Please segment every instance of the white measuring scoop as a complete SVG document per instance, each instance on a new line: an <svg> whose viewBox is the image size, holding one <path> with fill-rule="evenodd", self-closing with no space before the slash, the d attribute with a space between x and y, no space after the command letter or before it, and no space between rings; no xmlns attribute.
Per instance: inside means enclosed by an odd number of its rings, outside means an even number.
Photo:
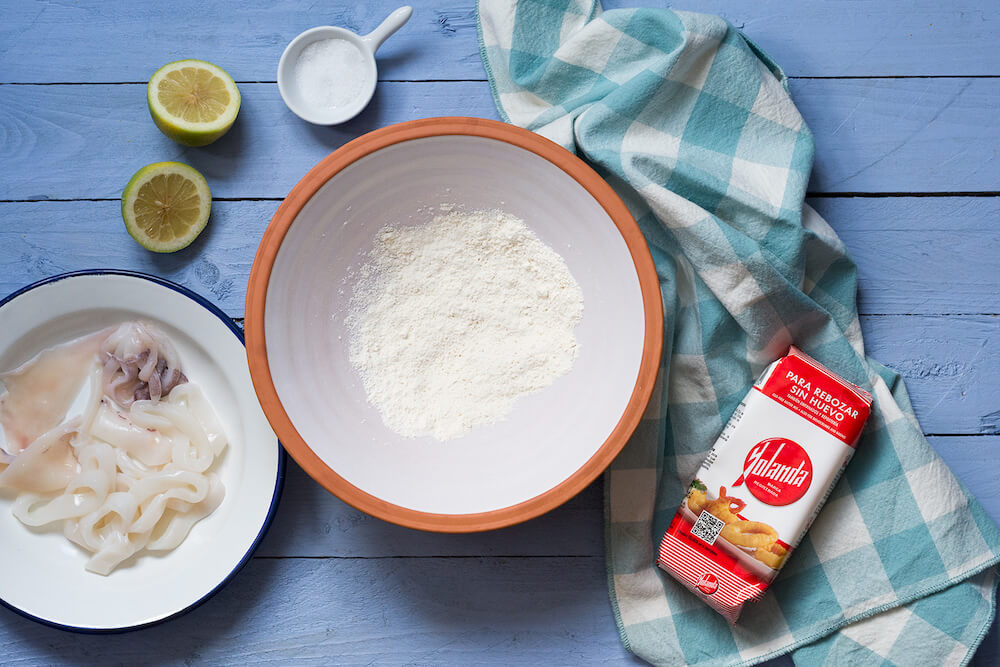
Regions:
<svg viewBox="0 0 1000 667"><path fill-rule="evenodd" d="M319 125L332 125L342 123L354 117L365 108L373 96L377 81L377 71L375 53L385 40L405 24L412 14L412 6L403 6L393 12L374 30L363 36L341 27L325 26L314 27L301 33L291 41L285 49L278 64L277 81L280 94L285 103L291 111L304 120ZM335 99L333 103L316 104L308 92L301 89L297 69L304 50L326 40L339 40L347 46L332 44L338 53L352 55L351 46L360 52L360 58L351 58L353 66L345 59L340 63L334 63L329 72L337 72L336 67L349 67L341 84L349 88L349 98L344 100ZM312 68L319 63L311 63Z"/></svg>

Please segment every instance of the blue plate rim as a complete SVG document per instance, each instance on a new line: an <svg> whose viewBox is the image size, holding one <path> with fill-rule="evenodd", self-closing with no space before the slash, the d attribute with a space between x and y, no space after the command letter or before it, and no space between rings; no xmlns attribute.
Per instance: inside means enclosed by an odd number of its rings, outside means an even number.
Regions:
<svg viewBox="0 0 1000 667"><path fill-rule="evenodd" d="M17 608L0 597L0 605L24 618L59 630L81 634L96 635L118 634L136 631L162 624L180 617L196 609L218 593L247 565L271 526L282 494L285 480L286 452L278 440L279 454L274 493L265 519L258 534L243 557L219 583L200 598L186 607L165 617L144 623L116 628L92 628L63 624L41 618ZM136 271L116 269L88 269L62 273L39 280L17 290L0 300L0 309L10 302L32 290L67 279L85 276L104 275L122 276L149 281L172 290L194 301L220 319L245 347L244 332L217 306L204 297L181 285L160 277Z"/></svg>

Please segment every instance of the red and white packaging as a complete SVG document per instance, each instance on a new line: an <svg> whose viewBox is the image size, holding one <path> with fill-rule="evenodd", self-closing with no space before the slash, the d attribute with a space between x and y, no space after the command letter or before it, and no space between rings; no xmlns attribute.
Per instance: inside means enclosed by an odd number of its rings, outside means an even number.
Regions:
<svg viewBox="0 0 1000 667"><path fill-rule="evenodd" d="M851 457L871 408L872 397L866 391L844 380L793 346L786 356L768 366L733 415L700 468L662 540L657 564L734 624L746 602L760 598L813 521Z"/></svg>

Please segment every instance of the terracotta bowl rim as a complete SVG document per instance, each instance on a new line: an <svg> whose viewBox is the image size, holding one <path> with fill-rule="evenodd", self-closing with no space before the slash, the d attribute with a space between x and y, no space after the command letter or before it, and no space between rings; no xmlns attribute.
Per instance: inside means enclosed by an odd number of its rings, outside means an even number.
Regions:
<svg viewBox="0 0 1000 667"><path fill-rule="evenodd" d="M246 301L245 326L246 348L252 381L263 411L285 449L312 478L341 500L366 513L398 525L435 532L471 532L489 530L513 525L544 514L572 498L604 471L621 450L638 425L652 394L660 363L663 337L663 310L658 278L650 251L635 220L612 188L588 164L557 144L523 128L492 120L462 117L438 117L405 122L374 130L340 147L312 168L295 186L280 205L262 237L250 273ZM360 489L336 473L307 445L288 417L277 394L269 368L264 324L267 290L273 266L285 236L301 210L316 192L339 172L360 159L388 146L411 140L448 135L473 136L496 140L530 151L558 167L590 193L610 217L622 235L633 260L640 286L645 320L643 350L635 385L627 406L609 437L582 466L559 484L537 496L508 507L479 513L453 514L423 512L389 503Z"/></svg>

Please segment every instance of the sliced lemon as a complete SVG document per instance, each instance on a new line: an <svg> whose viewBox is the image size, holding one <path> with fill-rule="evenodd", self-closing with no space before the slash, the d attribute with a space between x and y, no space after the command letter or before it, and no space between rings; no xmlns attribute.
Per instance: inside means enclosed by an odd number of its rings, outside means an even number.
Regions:
<svg viewBox="0 0 1000 667"><path fill-rule="evenodd" d="M241 98L238 88L228 73L214 64L198 60L182 60L169 63L155 72L147 84L147 101L154 123L165 135L181 144L189 146L203 146L214 142L226 133L234 123L240 108Z"/></svg>
<svg viewBox="0 0 1000 667"><path fill-rule="evenodd" d="M122 214L126 228L131 236L146 249L161 253L175 252L187 246L201 233L208 221L211 208L211 193L205 178L194 168L180 162L161 162L148 165L136 172L125 187L122 197Z"/></svg>

